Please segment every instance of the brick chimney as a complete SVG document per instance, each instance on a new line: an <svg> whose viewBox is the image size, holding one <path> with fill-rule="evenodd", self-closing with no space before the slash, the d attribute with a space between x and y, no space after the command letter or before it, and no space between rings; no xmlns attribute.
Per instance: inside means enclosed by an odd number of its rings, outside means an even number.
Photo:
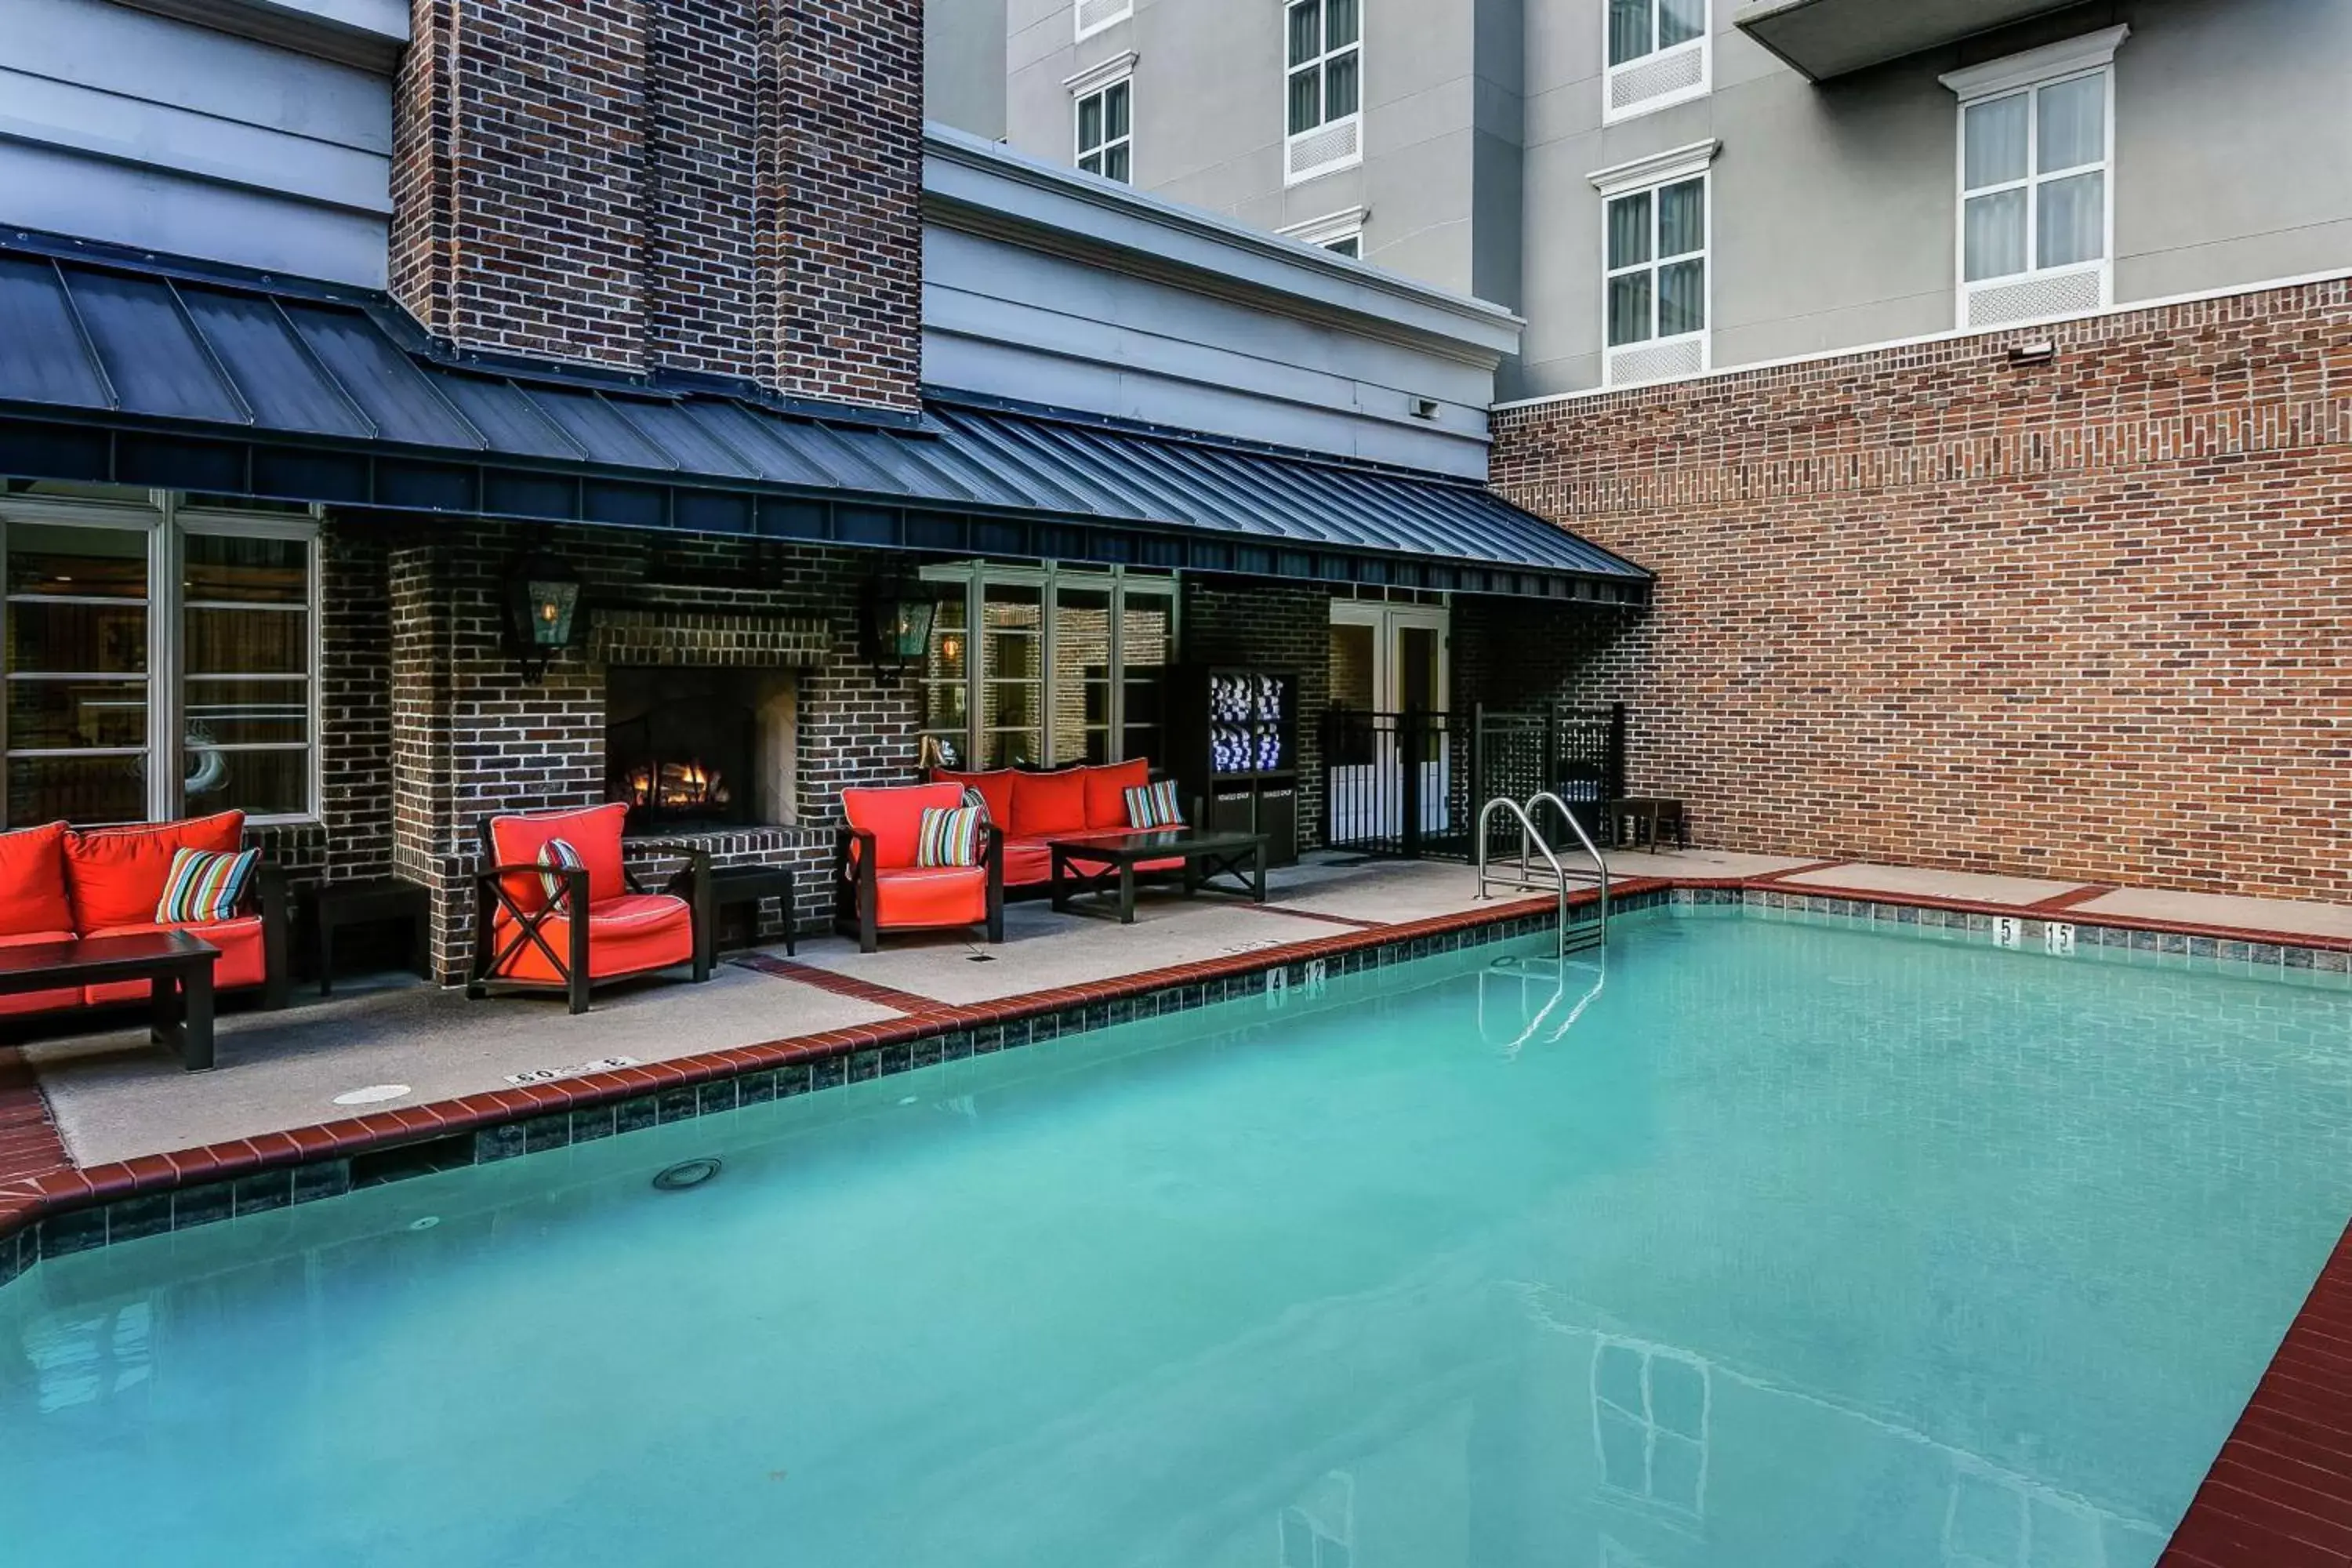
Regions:
<svg viewBox="0 0 2352 1568"><path fill-rule="evenodd" d="M412 0L413 37L396 85L392 291L428 331L461 350L580 362L626 372L688 371L751 380L783 396L912 411L919 381L921 0Z"/></svg>

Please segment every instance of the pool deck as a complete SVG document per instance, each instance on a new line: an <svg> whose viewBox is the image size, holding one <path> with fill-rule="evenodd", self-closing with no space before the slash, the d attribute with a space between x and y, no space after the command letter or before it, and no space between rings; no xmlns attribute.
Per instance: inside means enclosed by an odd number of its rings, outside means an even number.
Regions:
<svg viewBox="0 0 2352 1568"><path fill-rule="evenodd" d="M190 1075L121 1014L93 1030L0 1046L0 1237L46 1210L531 1118L617 1094L645 1095L794 1058L848 1052L920 1026L967 1026L1425 935L1548 909L1549 899L1477 900L1464 866L1316 857L1273 875L1266 905L1147 891L1132 928L1090 913L1055 914L1041 901L1009 904L1004 943L986 948L954 935L891 938L873 955L833 937L806 939L796 958L772 948L729 955L703 986L656 980L599 993L593 1011L578 1018L535 998L469 1002L459 993L398 978L355 985L325 1001L303 994L286 1012L229 1011L220 1019L215 1070ZM2352 1232L2347 1232L2162 1561L2171 1568L2352 1566ZM1679 886L1755 890L2041 921L2074 921L2224 942L2352 952L2352 907L2109 887L2100 884L1695 849L1612 856L1612 886L1629 891ZM339 1103L337 1097L381 1088L383 1099Z"/></svg>

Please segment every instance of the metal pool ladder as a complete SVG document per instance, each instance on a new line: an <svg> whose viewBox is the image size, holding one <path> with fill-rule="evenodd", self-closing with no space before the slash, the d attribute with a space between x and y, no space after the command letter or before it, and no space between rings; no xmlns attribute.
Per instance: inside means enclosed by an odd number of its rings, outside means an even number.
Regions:
<svg viewBox="0 0 2352 1568"><path fill-rule="evenodd" d="M1559 909L1557 951L1559 955L1606 943L1609 915L1609 872L1604 857L1565 803L1548 790L1532 795L1524 805L1506 795L1490 799L1480 811L1475 833L1475 858L1478 899L1487 899L1495 889L1556 892ZM1532 818L1533 809L1549 803L1568 824L1594 868L1599 896L1596 921L1571 926L1569 918L1570 875ZM1489 826L1497 811L1506 811L1517 820L1522 831L1518 858L1494 868L1489 862ZM1539 868L1529 858L1539 852L1543 865Z"/></svg>

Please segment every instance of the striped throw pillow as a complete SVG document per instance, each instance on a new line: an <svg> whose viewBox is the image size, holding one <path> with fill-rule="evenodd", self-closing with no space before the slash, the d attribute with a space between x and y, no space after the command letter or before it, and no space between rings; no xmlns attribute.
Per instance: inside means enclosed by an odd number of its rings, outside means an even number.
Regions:
<svg viewBox="0 0 2352 1568"><path fill-rule="evenodd" d="M582 868L584 863L577 849L562 837L551 837L543 843L537 856L537 864L541 867L540 880L551 909L559 915L563 913L569 900L565 878L561 873L564 870Z"/></svg>
<svg viewBox="0 0 2352 1568"><path fill-rule="evenodd" d="M981 829L985 808L969 805L957 808L926 808L921 812L916 858L919 867L968 867L979 864Z"/></svg>
<svg viewBox="0 0 2352 1568"><path fill-rule="evenodd" d="M988 810L986 799L982 792L976 787L967 785L963 791L962 801L965 807L980 810L983 821L991 820Z"/></svg>
<svg viewBox="0 0 2352 1568"><path fill-rule="evenodd" d="M205 851L183 847L175 851L156 911L156 923L166 925L203 923L232 918L258 858L257 848L236 851Z"/></svg>
<svg viewBox="0 0 2352 1568"><path fill-rule="evenodd" d="M1143 786L1130 787L1123 792L1129 826L1139 829L1180 826L1184 825L1175 781L1164 780Z"/></svg>

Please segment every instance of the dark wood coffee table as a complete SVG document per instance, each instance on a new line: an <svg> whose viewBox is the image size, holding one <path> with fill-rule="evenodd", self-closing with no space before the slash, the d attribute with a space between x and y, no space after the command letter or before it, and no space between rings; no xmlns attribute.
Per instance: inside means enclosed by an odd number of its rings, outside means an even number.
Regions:
<svg viewBox="0 0 2352 1568"><path fill-rule="evenodd" d="M0 994L24 994L116 981L144 979L151 981L152 1026L156 1042L173 1047L189 1071L206 1069L214 1066L214 968L221 954L217 948L182 931L68 940L0 949Z"/></svg>
<svg viewBox="0 0 2352 1568"><path fill-rule="evenodd" d="M1215 890L1234 891L1262 904L1265 900L1268 840L1265 836L1177 827L1138 832L1077 836L1050 840L1052 906L1056 911L1067 911L1076 894L1117 892L1121 923L1135 923L1136 868L1147 862L1181 859L1183 891L1188 898L1220 877L1232 877L1237 886Z"/></svg>

